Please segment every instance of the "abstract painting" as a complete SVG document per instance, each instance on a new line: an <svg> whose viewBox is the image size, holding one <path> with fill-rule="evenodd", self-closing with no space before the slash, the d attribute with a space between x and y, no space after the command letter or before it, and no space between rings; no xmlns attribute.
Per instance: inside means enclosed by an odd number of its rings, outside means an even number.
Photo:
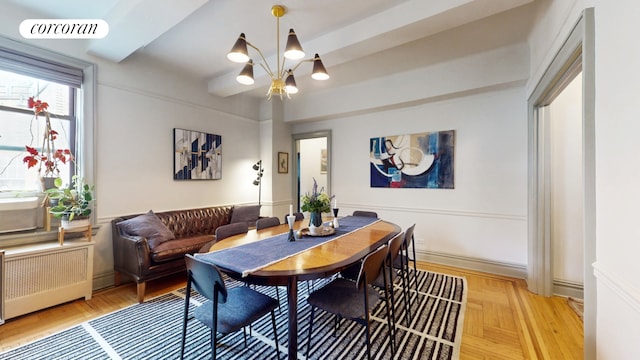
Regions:
<svg viewBox="0 0 640 360"><path fill-rule="evenodd" d="M221 155L221 136L202 132L174 128L174 180L209 179L221 179L222 160Z"/></svg>
<svg viewBox="0 0 640 360"><path fill-rule="evenodd" d="M370 138L370 186L388 188L421 188L454 189L454 156L455 130L449 130L435 132Z"/></svg>

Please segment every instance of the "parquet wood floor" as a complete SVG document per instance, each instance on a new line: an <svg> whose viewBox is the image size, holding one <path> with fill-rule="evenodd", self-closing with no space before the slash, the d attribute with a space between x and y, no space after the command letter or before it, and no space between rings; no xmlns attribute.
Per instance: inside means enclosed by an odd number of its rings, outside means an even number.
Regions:
<svg viewBox="0 0 640 360"><path fill-rule="evenodd" d="M469 287L461 348L460 359L583 359L583 325L581 320L569 306L566 299L561 297L546 298L532 294L527 289L524 280L422 262L417 265L421 269L466 277ZM129 283L121 286L95 292L90 301L78 300L9 320L0 327L0 351L7 350L102 315L137 303L135 284ZM178 275L151 282L147 285L147 297L153 297L180 287L184 286L184 275Z"/></svg>

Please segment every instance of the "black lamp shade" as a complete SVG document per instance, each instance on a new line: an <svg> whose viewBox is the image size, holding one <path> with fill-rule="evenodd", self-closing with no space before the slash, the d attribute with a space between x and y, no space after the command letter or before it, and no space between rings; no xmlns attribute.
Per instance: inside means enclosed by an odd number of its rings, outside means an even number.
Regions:
<svg viewBox="0 0 640 360"><path fill-rule="evenodd" d="M227 55L227 58L232 61L238 63L245 63L250 60L248 53L247 45L244 33L241 33L237 41L233 46L231 50Z"/></svg>
<svg viewBox="0 0 640 360"><path fill-rule="evenodd" d="M293 29L290 28L287 41L285 49L284 55L287 59L296 60L302 59L305 55L295 33Z"/></svg>
<svg viewBox="0 0 640 360"><path fill-rule="evenodd" d="M236 78L236 79L240 84L247 85L253 85L254 83L253 66L253 62L250 58L249 60L242 70Z"/></svg>
<svg viewBox="0 0 640 360"><path fill-rule="evenodd" d="M313 79L318 80L325 80L329 79L329 76L318 54L316 53L314 57L312 75L311 75Z"/></svg>
<svg viewBox="0 0 640 360"><path fill-rule="evenodd" d="M295 94L299 91L298 90L292 70L288 70L288 76L286 77L285 84L285 89L288 94Z"/></svg>

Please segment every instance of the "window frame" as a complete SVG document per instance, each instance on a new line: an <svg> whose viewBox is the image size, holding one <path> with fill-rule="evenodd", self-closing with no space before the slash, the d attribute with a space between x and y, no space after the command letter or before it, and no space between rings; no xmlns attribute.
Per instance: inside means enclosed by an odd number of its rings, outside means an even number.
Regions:
<svg viewBox="0 0 640 360"><path fill-rule="evenodd" d="M82 71L82 83L76 92L76 108L74 109L76 117L74 134L76 146L75 160L78 165L80 173L87 183L96 184L96 163L95 134L97 69L95 64L59 53L55 51L14 40L0 35L0 46L34 57L53 61ZM11 246L39 242L56 238L56 231L47 232L39 226L36 230L16 233L10 233L0 234L0 246ZM96 223L98 209L94 208L92 212L92 223ZM38 219L38 225L42 224L42 219Z"/></svg>

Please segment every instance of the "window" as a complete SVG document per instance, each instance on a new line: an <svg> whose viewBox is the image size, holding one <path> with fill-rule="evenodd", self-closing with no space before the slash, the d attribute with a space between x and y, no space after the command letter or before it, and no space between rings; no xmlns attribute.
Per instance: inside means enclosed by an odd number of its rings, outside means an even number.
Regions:
<svg viewBox="0 0 640 360"><path fill-rule="evenodd" d="M0 192L6 192L38 190L40 178L37 166L28 169L22 158L27 155L25 151L25 144L41 151L44 131L44 116L35 117L32 109L28 109L27 100L32 96L50 104L48 110L51 115L51 126L59 134L55 142L55 149L70 149L72 154L76 154L74 131L75 127L76 89L73 87L19 74L13 72L0 70ZM74 170L73 163L69 163L62 167L60 176L65 183L69 183L70 177Z"/></svg>
<svg viewBox="0 0 640 360"><path fill-rule="evenodd" d="M33 142L36 148L42 148L43 126L29 126L34 117L33 109L28 109L27 101L30 95L48 103L52 126L59 134L55 142L55 148L70 148L75 156L75 165L68 166L61 175L67 182L72 174L78 173L88 183L95 184L94 141L94 117L96 68L93 64L48 50L0 36L0 173L0 200L10 209L11 199L17 196L34 196L39 182L37 170L28 170L22 159L26 156L25 146ZM55 234L43 232L41 211L36 211L39 231L32 233L5 233L0 230L0 245L10 246L38 242L55 238ZM95 208L91 215L97 216ZM0 216L0 223L6 217Z"/></svg>

